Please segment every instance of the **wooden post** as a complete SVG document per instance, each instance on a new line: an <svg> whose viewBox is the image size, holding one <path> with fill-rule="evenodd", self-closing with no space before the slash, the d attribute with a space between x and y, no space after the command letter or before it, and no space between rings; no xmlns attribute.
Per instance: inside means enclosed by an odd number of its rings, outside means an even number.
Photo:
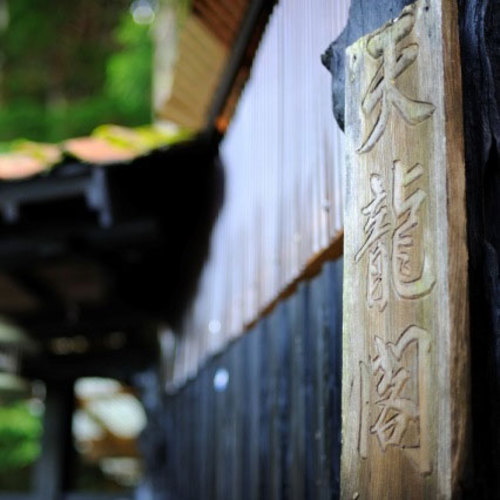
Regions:
<svg viewBox="0 0 500 500"><path fill-rule="evenodd" d="M74 404L73 382L65 381L58 382L48 381L46 387L47 392L45 404L44 427L42 442L42 452L37 464L35 471L34 497L38 500L61 500L65 492L69 490L73 479L71 467L73 463L72 432L71 426Z"/></svg>
<svg viewBox="0 0 500 500"><path fill-rule="evenodd" d="M399 17L348 47L346 61L346 135L347 139L345 241L343 403L342 498L449 498L458 494L465 453L468 416L468 319L466 230L460 61L457 28L456 2L445 0L420 0L404 9Z"/></svg>

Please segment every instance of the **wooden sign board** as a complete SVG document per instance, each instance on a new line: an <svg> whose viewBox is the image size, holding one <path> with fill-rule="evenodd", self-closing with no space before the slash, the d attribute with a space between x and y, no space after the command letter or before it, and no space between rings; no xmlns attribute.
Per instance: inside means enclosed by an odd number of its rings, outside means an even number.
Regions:
<svg viewBox="0 0 500 500"><path fill-rule="evenodd" d="M456 494L463 466L467 428L468 367L467 261L461 87L456 2L448 0L421 0L403 9L400 16L348 48L346 62L346 125L347 145L345 234L342 499L450 498Z"/></svg>

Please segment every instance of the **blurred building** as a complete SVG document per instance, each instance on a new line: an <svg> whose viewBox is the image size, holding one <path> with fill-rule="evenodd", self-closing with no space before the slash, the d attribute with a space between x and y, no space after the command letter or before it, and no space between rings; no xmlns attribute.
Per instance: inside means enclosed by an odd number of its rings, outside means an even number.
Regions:
<svg viewBox="0 0 500 500"><path fill-rule="evenodd" d="M195 0L175 3L138 0L131 7L137 22L155 23L154 126L135 129L100 127L90 136L52 145L24 143L0 159L0 314L6 318L5 342L0 329L0 369L9 375L2 397L30 390L25 381L42 380L46 391L31 398L44 403L44 432L33 486L35 498L62 499L339 498L343 213L343 133L332 112L332 97L339 85L322 64L320 57L350 22L362 30L363 19L349 17L350 0ZM472 365L477 372L483 358L490 363L491 386L474 379L485 398L494 399L499 370L495 360L497 329L488 324ZM125 487L123 491L81 492L75 479L84 473L102 475ZM388 14L408 1L370 3L352 0L352 5ZM497 460L490 457L483 465L476 460L486 492L495 490L491 473ZM497 309L481 296L471 317L475 321ZM493 432L494 418L482 418L476 401L470 411ZM464 8L462 34L464 41L469 14ZM476 452L484 450L485 438L476 440ZM475 107L474 96L467 97L466 110ZM466 90L473 85L465 73Z"/></svg>

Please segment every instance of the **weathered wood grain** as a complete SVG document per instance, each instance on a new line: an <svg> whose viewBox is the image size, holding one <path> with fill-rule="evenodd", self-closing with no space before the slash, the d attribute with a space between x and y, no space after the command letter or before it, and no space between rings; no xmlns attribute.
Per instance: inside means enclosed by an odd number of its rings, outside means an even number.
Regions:
<svg viewBox="0 0 500 500"><path fill-rule="evenodd" d="M343 498L449 498L458 494L467 440L468 406L467 254L465 231L465 199L460 66L455 3L444 0L421 0L403 9L400 16L373 33L362 38L348 49L346 59L346 134L347 140L344 272L343 437L341 482Z"/></svg>

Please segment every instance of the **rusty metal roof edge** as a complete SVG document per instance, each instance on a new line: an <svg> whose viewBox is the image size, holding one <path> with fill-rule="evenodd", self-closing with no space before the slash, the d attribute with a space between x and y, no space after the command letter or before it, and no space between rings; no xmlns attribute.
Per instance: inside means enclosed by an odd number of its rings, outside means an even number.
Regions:
<svg viewBox="0 0 500 500"><path fill-rule="evenodd" d="M207 117L205 128L220 138L223 136L216 130L216 121L218 117L223 111L226 104L234 88L238 74L242 66L256 30L260 22L267 21L277 1L278 0L252 0L245 14L235 42L231 51L229 59L227 63L211 104Z"/></svg>

